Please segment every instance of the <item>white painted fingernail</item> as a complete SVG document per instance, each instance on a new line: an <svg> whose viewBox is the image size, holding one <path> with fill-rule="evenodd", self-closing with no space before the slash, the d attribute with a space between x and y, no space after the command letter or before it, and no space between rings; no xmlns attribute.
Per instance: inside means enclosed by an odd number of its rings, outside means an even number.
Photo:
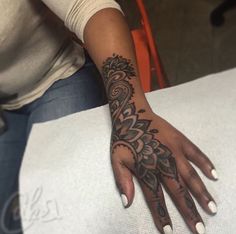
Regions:
<svg viewBox="0 0 236 234"><path fill-rule="evenodd" d="M215 169L212 169L211 173L214 178L214 179L218 180L218 175Z"/></svg>
<svg viewBox="0 0 236 234"><path fill-rule="evenodd" d="M217 207L215 203L216 202L210 201L208 204L208 206L212 213L215 213L213 214L217 213Z"/></svg>
<svg viewBox="0 0 236 234"><path fill-rule="evenodd" d="M121 198L123 206L126 207L128 204L128 200L125 194L121 194Z"/></svg>
<svg viewBox="0 0 236 234"><path fill-rule="evenodd" d="M173 234L173 233L172 229L170 225L167 225L163 227L164 234Z"/></svg>
<svg viewBox="0 0 236 234"><path fill-rule="evenodd" d="M195 227L196 227L196 229L198 233L199 234L205 234L205 227L203 223L202 222L198 222Z"/></svg>

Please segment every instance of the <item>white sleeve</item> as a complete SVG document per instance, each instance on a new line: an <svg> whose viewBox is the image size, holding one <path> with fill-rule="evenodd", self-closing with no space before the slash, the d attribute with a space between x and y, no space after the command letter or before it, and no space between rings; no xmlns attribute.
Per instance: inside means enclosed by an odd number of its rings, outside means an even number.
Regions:
<svg viewBox="0 0 236 234"><path fill-rule="evenodd" d="M123 13L118 3L113 0L42 0L50 9L64 21L65 26L69 28L71 31L75 33L82 42L84 42L83 36L85 27L88 21L94 14L100 10L107 8L115 8L119 10Z"/></svg>

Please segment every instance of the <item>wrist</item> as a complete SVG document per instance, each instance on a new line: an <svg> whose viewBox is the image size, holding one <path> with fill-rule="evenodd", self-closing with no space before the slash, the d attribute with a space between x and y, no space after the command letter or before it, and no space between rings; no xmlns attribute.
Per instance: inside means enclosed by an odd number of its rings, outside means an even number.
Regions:
<svg viewBox="0 0 236 234"><path fill-rule="evenodd" d="M138 121L139 120L143 119L152 121L154 118L155 114L152 110L149 104L144 104L144 105L138 101L138 102L131 101L130 103L126 105L119 111L117 113L112 119L113 127L115 127L115 128L119 125L123 125L128 124L128 126L130 121L131 123L134 119ZM127 116L132 116L132 118L131 118Z"/></svg>

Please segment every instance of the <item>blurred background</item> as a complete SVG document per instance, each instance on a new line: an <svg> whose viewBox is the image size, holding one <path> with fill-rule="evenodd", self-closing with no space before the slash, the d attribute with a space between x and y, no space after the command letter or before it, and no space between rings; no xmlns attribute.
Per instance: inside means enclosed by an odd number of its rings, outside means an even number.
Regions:
<svg viewBox="0 0 236 234"><path fill-rule="evenodd" d="M224 13L224 23L220 26L213 26L210 20L210 15L224 0L199 0L195 1L183 0L144 0L154 36L164 69L167 77L171 85L177 85L212 73L216 73L225 70L236 67L236 7L232 7ZM131 29L140 27L140 18L138 9L135 0L117 0L126 14L127 20ZM152 90L158 87L154 77L152 80ZM232 2L236 0L229 0Z"/></svg>

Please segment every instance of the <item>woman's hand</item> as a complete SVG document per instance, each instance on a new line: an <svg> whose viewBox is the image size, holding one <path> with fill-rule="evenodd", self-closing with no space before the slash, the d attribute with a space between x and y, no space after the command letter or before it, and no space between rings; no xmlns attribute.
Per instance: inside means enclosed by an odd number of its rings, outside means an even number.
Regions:
<svg viewBox="0 0 236 234"><path fill-rule="evenodd" d="M136 110L135 104L131 103L125 107L113 126L111 145L111 160L116 182L120 191L123 203L126 208L131 205L134 195L134 185L132 180L133 174L137 177L139 181L157 227L161 233L172 233L172 225L165 203L161 184L165 187L171 197L182 215L185 221L193 233L205 233L202 219L199 214L191 197L190 192L194 196L205 211L212 214L216 213L217 209L214 200L208 191L197 173L190 163L190 161L200 168L205 175L211 179L216 180L217 176L213 165L203 152L182 134L162 118L152 113L141 110Z"/></svg>
<svg viewBox="0 0 236 234"><path fill-rule="evenodd" d="M118 187L125 207L130 206L134 196L134 185L132 181L133 174L138 178L157 227L163 233L172 233L172 224L165 203L161 184L166 188L189 227L193 233L205 233L204 224L197 210L189 192L193 194L201 206L209 213L216 213L216 206L214 200L207 190L197 173L191 165L189 160L199 167L205 175L212 179L218 179L213 165L207 157L192 143L182 134L167 122L160 117L153 113L150 107L145 101L140 94L136 95L136 90L138 93L137 80L132 81L136 74L134 69L129 60L118 55L114 55L106 60L103 65L103 75L109 103L110 107L112 122L111 155L112 165Z"/></svg>
<svg viewBox="0 0 236 234"><path fill-rule="evenodd" d="M210 208L215 211L213 199L207 191L199 177L187 160L191 160L202 169L205 174L212 179L214 178L211 173L214 167L202 152L180 133L169 124L157 116L153 114L140 85L136 58L131 33L123 15L119 11L109 8L97 12L88 22L84 31L84 38L85 46L98 68L102 75L110 107L113 133L112 134L111 150L112 154L112 163L117 183L120 189L126 208L132 203L134 188L132 180L132 173L136 175L140 182L145 195L152 212L154 219L156 225L161 232L167 232L171 225L170 219L166 208L160 183L166 187L193 232L196 233L196 227L199 233L203 233L204 226L201 219L189 194L188 189L196 197L205 210L210 212Z"/></svg>

